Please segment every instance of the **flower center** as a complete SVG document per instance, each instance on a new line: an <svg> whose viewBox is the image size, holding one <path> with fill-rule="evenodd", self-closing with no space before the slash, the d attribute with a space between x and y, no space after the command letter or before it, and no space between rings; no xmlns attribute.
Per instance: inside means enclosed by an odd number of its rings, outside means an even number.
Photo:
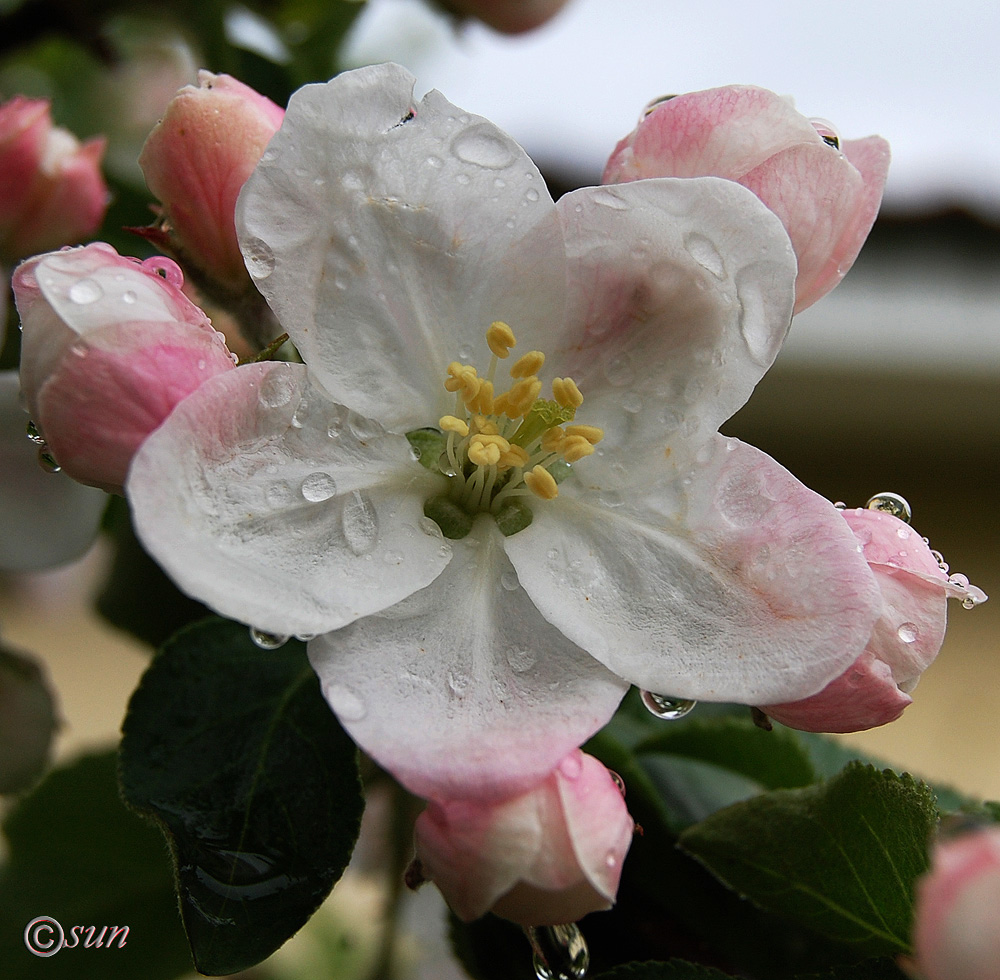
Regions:
<svg viewBox="0 0 1000 980"><path fill-rule="evenodd" d="M454 413L439 418L438 429L410 433L411 443L423 451L431 447L440 448L436 459L420 461L450 478L449 492L433 498L425 504L425 514L438 523L446 537L461 538L470 530L476 513L491 513L504 535L513 534L530 524L532 516L528 503L531 499L552 500L558 495L558 483L567 475L572 464L594 452L594 445L604 437L601 429L589 425L571 424L584 398L572 378L555 378L552 382L552 399L541 398L542 384L537 375L546 358L541 351L528 351L509 368L510 388L497 394L495 377L500 360L508 358L517 341L510 325L496 320L485 334L492 356L484 376L474 366L456 361L448 364L444 386L455 395Z"/></svg>

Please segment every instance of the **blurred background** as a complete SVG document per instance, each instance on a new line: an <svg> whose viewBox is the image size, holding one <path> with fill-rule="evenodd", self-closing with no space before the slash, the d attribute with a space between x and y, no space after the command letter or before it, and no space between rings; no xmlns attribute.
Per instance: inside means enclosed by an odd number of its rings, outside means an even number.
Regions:
<svg viewBox="0 0 1000 980"><path fill-rule="evenodd" d="M995 600L970 613L951 602L949 636L900 722L844 740L895 765L982 797L1000 799L1000 502L1000 132L995 121L1000 88L995 42L1000 35L1000 5L958 0L944 8L928 0L734 4L723 0L574 0L546 26L525 36L505 37L476 22L459 23L419 0L370 0L350 11L353 24L342 49L315 54L309 71L395 59L417 75L420 92L438 87L451 101L502 125L539 161L554 194L597 181L612 146L633 127L644 104L657 96L734 83L755 83L794 97L800 112L829 119L845 139L881 133L894 147L883 213L852 272L833 293L795 320L787 346L749 403L725 430L764 449L820 494L858 507L877 491L895 491L910 500L915 530ZM0 97L20 92L53 96L57 120L84 137L103 131L110 136L107 170L116 178L116 208L133 215L147 200L135 159L144 136L178 86L194 79L196 67L232 71L251 64L258 88L288 59L295 32L282 34L249 7L231 6L225 24L241 60L219 64L198 32L120 18L116 23L129 56L104 73L80 75L81 56L64 40L53 41L44 58L6 49L0 65ZM148 660L148 648L99 620L91 600L110 558L100 542L84 559L65 569L2 579L0 623L6 645L32 652L46 662L61 703L60 758L115 739L128 697ZM66 83L74 73L88 84Z"/></svg>

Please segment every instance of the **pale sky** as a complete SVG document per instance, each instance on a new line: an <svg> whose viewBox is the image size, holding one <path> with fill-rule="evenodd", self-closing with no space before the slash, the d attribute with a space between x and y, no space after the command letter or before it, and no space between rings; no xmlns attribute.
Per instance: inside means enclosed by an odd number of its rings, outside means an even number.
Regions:
<svg viewBox="0 0 1000 980"><path fill-rule="evenodd" d="M564 159L584 176L597 176L615 142L633 127L643 105L656 96L736 83L756 83L793 97L801 112L831 120L845 139L881 133L894 147L886 203L896 207L955 199L1000 219L1000 4L992 0L835 0L739 2L724 0L572 0L565 11L537 33L507 39L474 24L455 36L415 0L371 0L354 48L359 61L397 59L417 75L420 91L437 87L454 103L496 121L543 163Z"/></svg>

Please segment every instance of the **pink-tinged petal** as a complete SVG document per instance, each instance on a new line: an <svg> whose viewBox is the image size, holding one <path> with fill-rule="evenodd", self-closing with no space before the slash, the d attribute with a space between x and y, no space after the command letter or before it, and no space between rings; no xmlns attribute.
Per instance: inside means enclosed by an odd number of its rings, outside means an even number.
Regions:
<svg viewBox="0 0 1000 980"><path fill-rule="evenodd" d="M573 377L586 398L578 418L604 428L602 450L629 466L628 458L655 446L657 455L662 454L665 435L679 452L681 445L698 445L743 405L780 348L791 320L795 259L779 221L751 193L729 181L709 178L697 180L661 179L583 190L564 195L557 204L567 243L570 308L549 362L556 373Z"/></svg>
<svg viewBox="0 0 1000 980"><path fill-rule="evenodd" d="M311 384L304 366L274 362L246 365L212 379L178 405L163 425L146 441L133 462L127 486L137 531L147 548L181 588L228 616L277 634L316 634L384 609L434 581L448 562L451 550L422 516L422 505L440 480L415 461L406 438L385 433L379 426L330 402L323 391Z"/></svg>
<svg viewBox="0 0 1000 980"><path fill-rule="evenodd" d="M199 86L185 85L172 100L161 122L151 132L138 159L150 190L161 203L176 251L218 285L237 291L249 286L234 223L236 201L240 191L282 121L284 112L278 105L232 77L200 71Z"/></svg>
<svg viewBox="0 0 1000 980"><path fill-rule="evenodd" d="M737 180L774 154L804 141L815 142L818 138L807 119L795 110L790 101L768 90L752 86L728 86L676 96L659 104L641 120L636 130L620 142L608 161L602 180L606 184L652 177L672 176L683 177L716 176Z"/></svg>
<svg viewBox="0 0 1000 980"><path fill-rule="evenodd" d="M36 182L44 153L46 140L52 128L48 102L17 96L0 106L0 173L4 177L0 182L0 243L6 242L30 203L30 190ZM6 256L8 249L4 247L0 249Z"/></svg>
<svg viewBox="0 0 1000 980"><path fill-rule="evenodd" d="M397 66L383 65L342 74L328 84L307 86L292 96L284 124L239 199L240 240L252 275L313 372L334 399L396 431L434 423L455 401L442 388L446 364L485 354L484 334L495 319L510 323L525 348L546 347L545 332L562 322L565 287L564 253L557 216L538 170L519 146L487 120L462 112L434 91L416 106L412 100L413 76Z"/></svg>
<svg viewBox="0 0 1000 980"><path fill-rule="evenodd" d="M988 827L937 844L933 851L931 871L917 883L913 945L919 973L928 980L998 980L1000 976L1000 828Z"/></svg>
<svg viewBox="0 0 1000 980"><path fill-rule="evenodd" d="M416 852L423 874L437 885L456 914L467 922L489 911L524 925L550 925L571 922L592 911L609 908L614 902L624 858L630 844L634 827L621 795L609 772L600 762L574 749L544 780L521 795L493 802L474 798L434 801L417 820L415 831Z"/></svg>
<svg viewBox="0 0 1000 980"><path fill-rule="evenodd" d="M15 371L0 372L0 474L0 512L5 516L0 525L0 570L11 572L32 571L65 563L81 556L93 542L96 537L107 498L103 492L76 483L64 474L44 472L38 461L38 447L30 443L26 436L27 415L20 404L18 376Z"/></svg>
<svg viewBox="0 0 1000 980"><path fill-rule="evenodd" d="M356 742L414 793L433 800L463 795L494 799L523 791L545 776L562 757L608 721L628 686L539 616L503 553L503 540L493 521L481 516L469 536L455 543L453 561L432 585L398 604L310 642L309 655L330 705Z"/></svg>
<svg viewBox="0 0 1000 980"><path fill-rule="evenodd" d="M555 502L537 509L531 526L504 541L523 585L545 618L612 670L638 686L666 695L703 700L769 703L810 696L850 666L863 651L879 609L879 589L840 513L764 454L737 441L718 436L704 445L689 469L674 473L655 457L637 465L632 482L609 488L590 485L590 478L565 481Z"/></svg>

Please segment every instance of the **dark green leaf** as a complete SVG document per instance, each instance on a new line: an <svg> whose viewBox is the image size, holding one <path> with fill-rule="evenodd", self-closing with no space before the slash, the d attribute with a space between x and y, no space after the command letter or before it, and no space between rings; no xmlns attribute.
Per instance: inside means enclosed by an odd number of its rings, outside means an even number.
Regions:
<svg viewBox="0 0 1000 980"><path fill-rule="evenodd" d="M127 802L158 820L167 836L175 861L182 916L198 969L207 974L233 973L258 963L294 934L307 920L345 869L356 838L363 806L355 749L324 701L301 642L294 641L275 651L260 650L250 641L246 626L212 619L189 628L167 643L153 662L132 699L123 728L122 783Z"/></svg>
<svg viewBox="0 0 1000 980"><path fill-rule="evenodd" d="M840 966L823 973L813 973L798 976L795 980L908 980L908 975L897 966L895 960L890 958L878 958L847 966Z"/></svg>
<svg viewBox="0 0 1000 980"><path fill-rule="evenodd" d="M890 955L909 948L914 880L927 869L927 843L938 817L931 789L908 776L855 763L827 783L796 790L777 790L722 810L681 834L680 845L709 868L721 880L759 905L839 941L852 944L860 956Z"/></svg>
<svg viewBox="0 0 1000 980"><path fill-rule="evenodd" d="M679 959L673 959L663 962L629 963L599 975L593 980L733 980L730 974L724 973L716 969L695 964Z"/></svg>
<svg viewBox="0 0 1000 980"><path fill-rule="evenodd" d="M746 777L768 789L793 788L810 785L817 777L807 751L792 731L778 728L769 732L757 727L749 720L736 717L719 717L695 721L683 726L674 727L666 725L656 734L640 743L635 750L637 754L664 753L710 763Z"/></svg>
<svg viewBox="0 0 1000 980"><path fill-rule="evenodd" d="M679 756L651 753L636 757L654 785L661 805L669 812L671 824L679 830L704 819L719 810L758 795L764 791L764 787L743 775L715 765Z"/></svg>
<svg viewBox="0 0 1000 980"><path fill-rule="evenodd" d="M169 858L160 833L123 806L118 792L115 751L85 757L64 768L56 769L6 817L3 827L9 846L9 860L0 872L0 962L5 980L166 980L191 971L191 961L178 913ZM95 926L97 935L106 926L128 927L128 933L109 946L84 948L82 941L45 959L34 956L22 942L26 924L42 915L56 919L71 942L73 926Z"/></svg>
<svg viewBox="0 0 1000 980"><path fill-rule="evenodd" d="M449 936L453 952L468 975L475 980L535 980L536 975L532 965L532 954L530 946L521 929L509 921L488 914L479 919L466 924L453 915L449 915Z"/></svg>

